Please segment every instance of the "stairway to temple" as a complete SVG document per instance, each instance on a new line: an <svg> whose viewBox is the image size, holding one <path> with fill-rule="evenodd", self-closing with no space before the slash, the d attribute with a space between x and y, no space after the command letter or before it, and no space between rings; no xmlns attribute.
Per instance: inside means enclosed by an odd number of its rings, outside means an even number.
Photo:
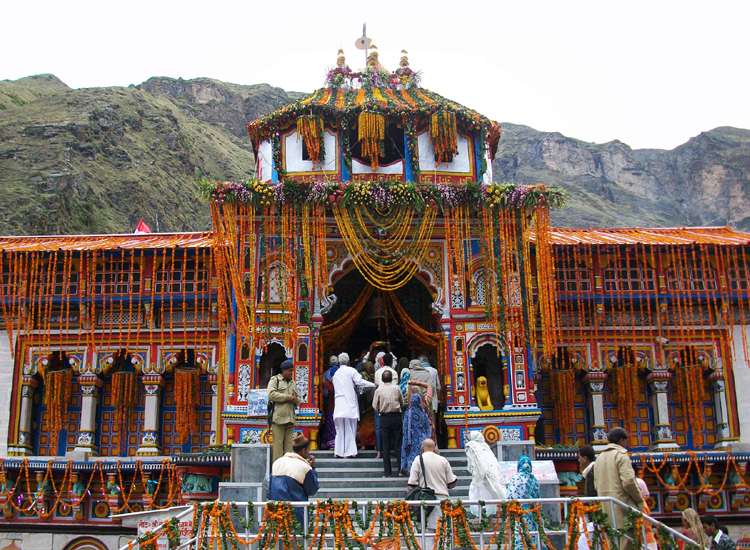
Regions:
<svg viewBox="0 0 750 550"><path fill-rule="evenodd" d="M355 459L338 459L333 457L333 451L318 451L311 452L315 457L319 483L319 492L310 500L325 499L347 499L361 501L402 498L406 495L407 477L383 478L383 460L375 458L376 451L361 451ZM467 499L471 478L468 472L465 451L461 449L446 449L439 452L449 461L458 481L456 486L451 492L451 498ZM392 458L392 471L397 475L399 467L395 458Z"/></svg>

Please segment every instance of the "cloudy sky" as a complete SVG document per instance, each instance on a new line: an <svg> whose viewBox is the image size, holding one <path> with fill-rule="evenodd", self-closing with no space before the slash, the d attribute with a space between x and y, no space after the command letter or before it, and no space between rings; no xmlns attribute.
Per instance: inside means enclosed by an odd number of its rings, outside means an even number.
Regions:
<svg viewBox="0 0 750 550"><path fill-rule="evenodd" d="M423 86L473 108L498 121L511 122L598 143L618 139L636 148L673 148L698 133L720 126L750 127L747 24L750 19L750 1L708 2L651 0L647 2L512 1L460 2L369 1L263 2L129 0L124 2L42 0L5 3L0 20L0 79L14 79L33 74L54 73L71 87L126 86L160 75L187 79L204 76L241 84L267 83L290 90L311 91L321 86L326 68L334 64L337 48L342 45L353 70L364 65L364 54L353 47L364 23L379 49L381 62L389 69L396 69L402 47L408 50L412 68L423 71Z"/></svg>

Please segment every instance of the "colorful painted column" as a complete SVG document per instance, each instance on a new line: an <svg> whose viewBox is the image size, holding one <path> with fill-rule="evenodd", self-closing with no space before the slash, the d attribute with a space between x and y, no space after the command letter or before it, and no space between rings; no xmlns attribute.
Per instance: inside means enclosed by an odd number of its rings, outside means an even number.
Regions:
<svg viewBox="0 0 750 550"><path fill-rule="evenodd" d="M726 448L730 442L736 440L736 438L731 438L731 433L729 427L729 415L726 396L724 374L723 370L719 364L719 367L709 375L709 379L713 396L716 415L716 440L715 449L721 449Z"/></svg>
<svg viewBox="0 0 750 550"><path fill-rule="evenodd" d="M78 382L81 392L81 415L78 434L76 440L76 444L72 452L75 453L88 453L94 456L98 456L98 449L95 444L96 438L96 412L99 400L99 389L104 384L97 374L89 373L78 375Z"/></svg>
<svg viewBox="0 0 750 550"><path fill-rule="evenodd" d="M24 374L22 378L22 393L18 437L15 445L9 446L9 455L14 456L29 456L33 455L33 446L31 433L32 425L32 417L34 393L39 384L39 380L32 375ZM24 365L25 372L28 367Z"/></svg>
<svg viewBox="0 0 750 550"><path fill-rule="evenodd" d="M161 374L145 374L140 378L144 386L145 398L144 432L139 447L135 454L139 456L150 456L162 454L159 442L160 408L161 398L161 389L164 385L165 381Z"/></svg>
<svg viewBox="0 0 750 550"><path fill-rule="evenodd" d="M590 415L591 423L589 427L589 435L592 445L597 446L606 446L608 443L608 432L606 428L604 413L603 397L604 385L608 375L604 372L591 370L582 380L588 389L587 403Z"/></svg>
<svg viewBox="0 0 750 550"><path fill-rule="evenodd" d="M653 418L651 450L656 451L675 450L679 450L679 446L676 443L671 428L671 424L669 416L668 398L667 393L669 384L672 374L665 369L654 370L647 376L646 381L650 386L652 391L651 398L651 405Z"/></svg>

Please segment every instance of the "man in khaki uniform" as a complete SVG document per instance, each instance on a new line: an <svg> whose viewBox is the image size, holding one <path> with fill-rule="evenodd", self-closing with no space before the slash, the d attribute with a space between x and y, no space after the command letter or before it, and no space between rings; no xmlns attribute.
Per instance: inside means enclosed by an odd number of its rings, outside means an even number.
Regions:
<svg viewBox="0 0 750 550"><path fill-rule="evenodd" d="M299 393L296 383L292 378L293 374L293 362L287 359L280 366L281 373L272 377L268 385L268 401L274 403L272 426L273 458L274 462L286 453L292 452L292 446L293 432L296 419L296 408L301 402Z"/></svg>
<svg viewBox="0 0 750 550"><path fill-rule="evenodd" d="M599 497L613 497L642 512L645 503L637 484L634 470L627 452L629 434L622 428L618 427L612 429L609 435L610 442L594 463L594 475L595 487ZM627 514L626 509L620 506L614 506L617 529L622 530L625 526ZM621 550L631 550L632 541L622 538L620 546ZM602 506L604 512L609 518L610 524L612 524L612 517L610 517L610 504L605 502Z"/></svg>

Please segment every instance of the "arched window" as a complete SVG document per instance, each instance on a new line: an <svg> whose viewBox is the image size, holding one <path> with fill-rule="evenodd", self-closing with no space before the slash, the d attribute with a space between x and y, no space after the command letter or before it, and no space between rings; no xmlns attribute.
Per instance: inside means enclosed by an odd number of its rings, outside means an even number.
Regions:
<svg viewBox="0 0 750 550"><path fill-rule="evenodd" d="M707 265L700 263L696 264L693 260L689 259L683 262L678 262L676 266L670 267L667 271L668 286L670 290L702 291L716 289L716 274L714 269Z"/></svg>
<svg viewBox="0 0 750 550"><path fill-rule="evenodd" d="M615 263L615 265L604 270L604 282L606 291L632 291L655 290L655 281L653 269L646 267L640 262L633 258L620 258Z"/></svg>
<svg viewBox="0 0 750 550"><path fill-rule="evenodd" d="M390 123L386 129L384 143L384 155L379 157L379 165L384 166L405 159L405 152L404 131L397 123ZM351 147L352 157L367 165L370 165L370 159L363 158L361 150L361 143L358 141ZM357 130L355 129L352 135L356 135Z"/></svg>
<svg viewBox="0 0 750 550"><path fill-rule="evenodd" d="M268 301L272 304L280 304L282 300L282 295L286 295L297 290L289 287L288 269L278 261L268 268ZM259 302L264 302L266 288L263 274L258 278L259 288Z"/></svg>

